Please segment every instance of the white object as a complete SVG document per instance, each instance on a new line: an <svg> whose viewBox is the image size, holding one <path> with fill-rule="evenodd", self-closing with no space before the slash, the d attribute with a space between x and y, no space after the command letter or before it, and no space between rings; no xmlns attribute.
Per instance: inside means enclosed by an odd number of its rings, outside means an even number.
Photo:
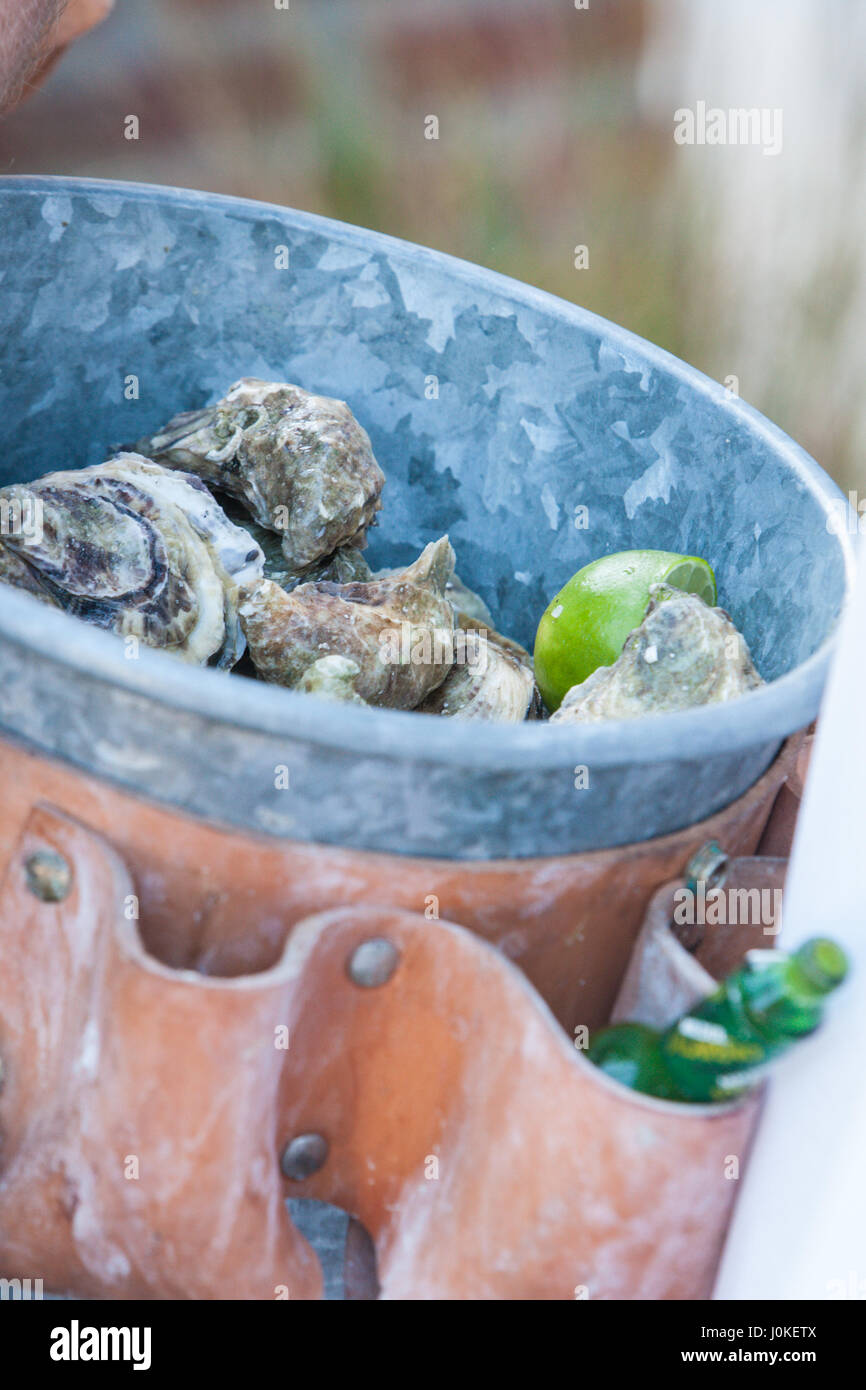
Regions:
<svg viewBox="0 0 866 1390"><path fill-rule="evenodd" d="M718 1299L801 1299L866 1298L866 538L860 540L858 578L841 625L839 642L824 698L786 886L780 945L790 950L812 935L829 935L845 947L851 966L848 982L828 1000L827 1020L817 1035L796 1048L775 1070L730 1230L714 1296Z"/></svg>

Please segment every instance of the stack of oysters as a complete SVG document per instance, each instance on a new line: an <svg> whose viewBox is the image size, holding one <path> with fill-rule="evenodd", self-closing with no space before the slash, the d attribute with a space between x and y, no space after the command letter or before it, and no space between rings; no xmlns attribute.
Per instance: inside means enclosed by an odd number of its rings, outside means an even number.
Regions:
<svg viewBox="0 0 866 1390"><path fill-rule="evenodd" d="M447 715L520 721L539 709L532 666L527 651L495 632L484 604L454 575L455 557L447 535L433 542L406 568L372 573L363 556L367 529L375 522L385 478L373 455L368 435L342 401L314 395L294 385L244 378L213 406L176 416L159 432L99 465L0 489L5 506L40 517L40 527L0 537L0 581L26 589L36 597L126 639L170 651L188 662L232 669L327 699Z"/></svg>
<svg viewBox="0 0 866 1390"><path fill-rule="evenodd" d="M447 535L434 541L406 568L372 572L363 555L368 528L375 523L385 478L373 455L369 438L345 403L288 384L243 377L214 406L176 416L161 430L102 464L77 471L57 472L0 490L0 510L40 518L38 527L4 528L0 540L0 580L128 640L164 649L191 663L222 667L330 700L451 716L516 722L544 716L528 652L496 631L486 605L455 575L455 556ZM762 684L745 643L725 612L690 594L655 587L644 621L628 638L619 659L570 689L551 723L620 719L728 700Z"/></svg>

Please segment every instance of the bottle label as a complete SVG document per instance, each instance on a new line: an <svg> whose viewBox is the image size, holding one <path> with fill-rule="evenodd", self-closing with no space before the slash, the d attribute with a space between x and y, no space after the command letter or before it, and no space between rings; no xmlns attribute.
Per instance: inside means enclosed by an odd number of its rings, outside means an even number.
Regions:
<svg viewBox="0 0 866 1390"><path fill-rule="evenodd" d="M694 1027L698 1020L685 1018L672 1030L664 1044L664 1053L683 1059L722 1067L748 1065L763 1061L766 1056L766 1049L755 1043L734 1038L725 1029L715 1025L706 1026L705 1022L700 1030ZM683 1027L688 1022L689 1028Z"/></svg>
<svg viewBox="0 0 866 1390"><path fill-rule="evenodd" d="M715 1098L721 1100L730 1099L732 1094L747 1089L751 1089L760 1084L773 1068L766 1064L759 1067L750 1067L746 1070L719 1074L715 1080Z"/></svg>
<svg viewBox="0 0 866 1390"><path fill-rule="evenodd" d="M682 1036L698 1041L722 1046L727 1042L729 1035L726 1029L721 1025L696 1016L686 1015L676 1024L676 1031Z"/></svg>

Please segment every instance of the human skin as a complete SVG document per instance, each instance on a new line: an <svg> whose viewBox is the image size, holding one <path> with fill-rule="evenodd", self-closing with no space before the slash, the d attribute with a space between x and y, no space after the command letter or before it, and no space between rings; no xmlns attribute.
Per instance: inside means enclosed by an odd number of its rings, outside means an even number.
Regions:
<svg viewBox="0 0 866 1390"><path fill-rule="evenodd" d="M37 87L69 44L103 20L113 8L113 0L0 0L0 113L8 112Z"/></svg>

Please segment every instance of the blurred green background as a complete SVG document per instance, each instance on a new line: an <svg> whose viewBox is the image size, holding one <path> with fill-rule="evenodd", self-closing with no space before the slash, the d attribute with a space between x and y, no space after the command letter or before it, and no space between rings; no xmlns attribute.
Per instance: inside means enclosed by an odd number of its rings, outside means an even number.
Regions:
<svg viewBox="0 0 866 1390"><path fill-rule="evenodd" d="M63 173L141 180L228 192L317 211L445 250L540 286L624 324L734 387L805 445L845 488L866 489L866 410L862 381L866 312L866 7L854 0L592 0L585 9L568 0L295 0L284 10L270 0L118 0L115 15L68 54L43 88L0 126L0 171ZM782 109L784 146L773 156L754 146L680 146L673 139L675 110L697 104ZM140 139L124 139L124 117L138 115ZM575 268L577 246L587 247L588 267ZM432 116L438 121L438 139L424 138Z"/></svg>

